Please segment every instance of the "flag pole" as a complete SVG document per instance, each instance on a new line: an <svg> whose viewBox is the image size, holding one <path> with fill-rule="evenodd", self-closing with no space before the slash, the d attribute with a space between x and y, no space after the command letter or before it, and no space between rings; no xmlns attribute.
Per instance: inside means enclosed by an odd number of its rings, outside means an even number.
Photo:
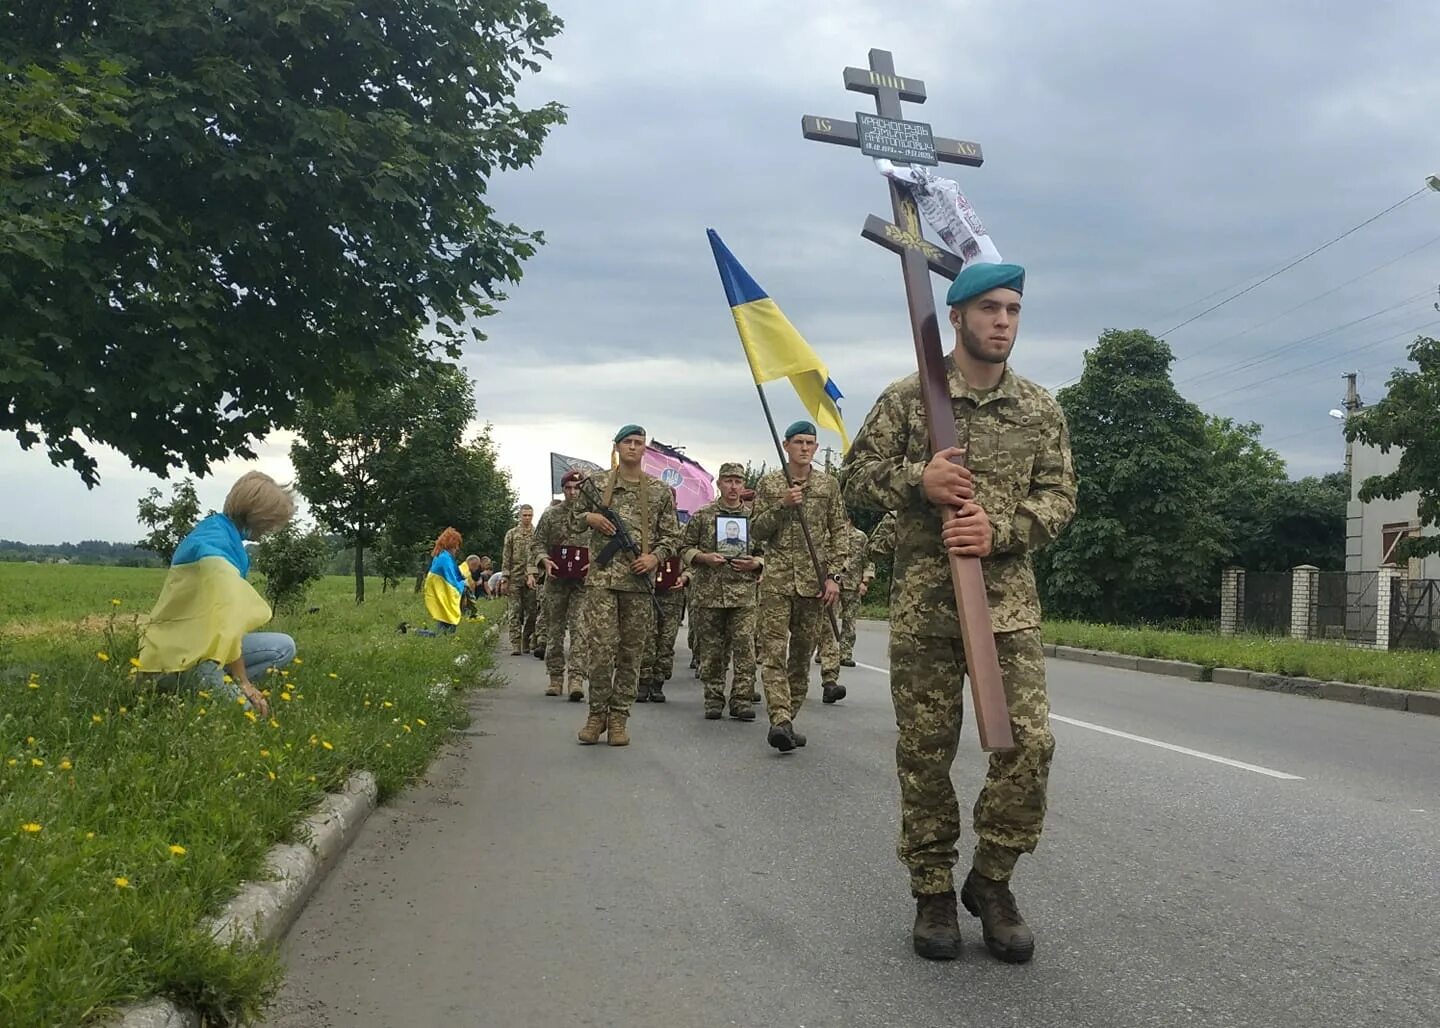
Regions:
<svg viewBox="0 0 1440 1028"><path fill-rule="evenodd" d="M791 477L787 459L762 384L757 381L756 387L771 435L774 442L782 471L788 486L793 487L795 483ZM802 506L795 509L809 553L823 594L826 578ZM824 605L837 643L841 641L841 631L833 605Z"/></svg>

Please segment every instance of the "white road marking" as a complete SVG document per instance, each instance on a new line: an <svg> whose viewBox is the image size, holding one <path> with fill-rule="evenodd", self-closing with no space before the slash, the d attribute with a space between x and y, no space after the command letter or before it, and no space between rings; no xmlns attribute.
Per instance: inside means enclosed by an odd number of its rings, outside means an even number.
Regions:
<svg viewBox="0 0 1440 1028"><path fill-rule="evenodd" d="M1056 721L1167 750L1191 756L1282 780L1304 780L1302 776L1296 775L1169 743L1052 713L1050 718Z"/></svg>
<svg viewBox="0 0 1440 1028"><path fill-rule="evenodd" d="M1304 777L1189 748L1052 713L1052 720L1167 750L1283 780L1303 781ZM858 666L888 676L890 670L856 661Z"/></svg>

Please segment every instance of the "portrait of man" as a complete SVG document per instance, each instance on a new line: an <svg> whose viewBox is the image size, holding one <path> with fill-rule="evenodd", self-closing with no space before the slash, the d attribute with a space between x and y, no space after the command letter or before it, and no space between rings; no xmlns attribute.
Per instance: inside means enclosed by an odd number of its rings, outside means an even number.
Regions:
<svg viewBox="0 0 1440 1028"><path fill-rule="evenodd" d="M716 552L730 558L746 556L748 548L748 518L740 515L716 518Z"/></svg>

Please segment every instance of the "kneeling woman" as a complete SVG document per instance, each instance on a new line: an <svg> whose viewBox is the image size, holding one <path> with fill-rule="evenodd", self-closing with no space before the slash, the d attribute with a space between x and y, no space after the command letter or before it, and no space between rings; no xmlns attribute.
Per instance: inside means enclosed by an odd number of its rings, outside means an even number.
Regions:
<svg viewBox="0 0 1440 1028"><path fill-rule="evenodd" d="M270 669L286 666L295 658L296 646L289 634L255 632L273 617L270 607L246 580L250 560L244 545L286 525L295 514L292 494L262 472L250 472L235 482L224 503L223 513L203 518L179 545L159 596L142 633L139 658L141 673L162 676L162 684L188 683L231 701L243 700L245 709L268 715L268 703L253 681Z"/></svg>
<svg viewBox="0 0 1440 1028"><path fill-rule="evenodd" d="M420 630L415 634L426 635L454 633L461 618L461 597L465 591L465 583L458 566L458 553L463 541L459 531L448 526L437 539L432 554L433 559L425 580L424 597L427 611L436 623L435 632Z"/></svg>

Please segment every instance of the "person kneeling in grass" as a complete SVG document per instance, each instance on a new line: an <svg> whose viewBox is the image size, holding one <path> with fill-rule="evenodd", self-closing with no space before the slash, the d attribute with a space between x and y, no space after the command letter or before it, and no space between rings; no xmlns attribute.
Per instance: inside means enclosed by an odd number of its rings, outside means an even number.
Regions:
<svg viewBox="0 0 1440 1028"><path fill-rule="evenodd" d="M256 541L290 522L296 507L291 493L261 471L245 473L231 488L221 513L202 519L177 547L162 589L140 637L139 669L142 673L159 677L160 683L205 688L266 717L270 706L253 681L271 669L287 666L296 656L296 642L287 634L255 631L272 619L271 607L246 580L250 562L244 541Z"/></svg>
<svg viewBox="0 0 1440 1028"><path fill-rule="evenodd" d="M461 619L461 598L467 587L459 569L458 554L464 538L454 527L447 527L439 536L432 551L432 562L426 577L424 587L424 600L427 611L435 622L435 630L418 629L415 634L425 636L454 634Z"/></svg>

